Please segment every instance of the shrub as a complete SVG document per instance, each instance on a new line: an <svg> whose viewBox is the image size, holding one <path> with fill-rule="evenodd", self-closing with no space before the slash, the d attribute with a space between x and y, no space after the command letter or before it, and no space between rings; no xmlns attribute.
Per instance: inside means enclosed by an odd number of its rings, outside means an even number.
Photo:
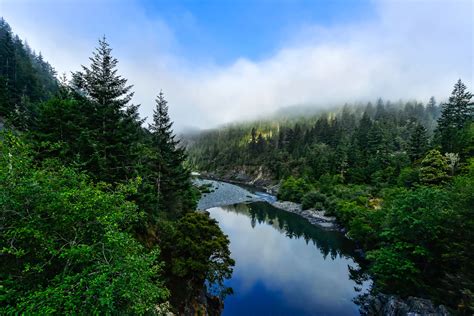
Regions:
<svg viewBox="0 0 474 316"><path fill-rule="evenodd" d="M0 314L144 314L153 310L155 305L167 299L168 292L160 280L161 263L158 259L158 249L147 251L129 231L129 227L138 220L141 215L135 204L127 200L128 195L136 191L138 183L120 186L115 191L103 184L93 185L86 176L71 169L49 163L47 168L35 168L28 154L28 148L15 137L7 135L0 139L0 216L6 225L0 230L0 267L0 297L2 301Z"/></svg>
<svg viewBox="0 0 474 316"><path fill-rule="evenodd" d="M317 209L326 208L328 204L329 206L329 201L328 197L324 194L318 191L310 191L303 196L302 201L302 208L305 209L315 208Z"/></svg>
<svg viewBox="0 0 474 316"><path fill-rule="evenodd" d="M312 185L305 180L301 178L296 179L291 176L283 181L279 190L278 194L278 198L282 200L291 201L295 202L300 203L305 193L312 189Z"/></svg>

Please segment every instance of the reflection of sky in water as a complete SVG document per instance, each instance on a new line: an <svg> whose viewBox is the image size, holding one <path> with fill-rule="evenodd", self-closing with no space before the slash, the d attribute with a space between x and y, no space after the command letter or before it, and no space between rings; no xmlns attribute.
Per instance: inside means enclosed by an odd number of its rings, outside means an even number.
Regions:
<svg viewBox="0 0 474 316"><path fill-rule="evenodd" d="M260 223L256 220L256 226L252 228L250 215L246 206L240 205L236 207L214 208L208 210L213 218L217 219L222 230L229 236L231 243L230 247L232 255L236 262L232 279L227 282L229 286L233 287L235 294L226 298L225 304L224 315L358 315L358 308L351 300L360 293L355 291L356 283L349 278L348 266L357 267L356 263L347 255L342 254L338 249L336 256L324 256L323 252L312 242L307 243L303 237L290 238L282 231L267 222ZM344 241L340 234L333 232L326 232L314 227L304 227L315 231L317 236L324 236L325 243L334 248ZM306 221L295 216L290 221Z"/></svg>

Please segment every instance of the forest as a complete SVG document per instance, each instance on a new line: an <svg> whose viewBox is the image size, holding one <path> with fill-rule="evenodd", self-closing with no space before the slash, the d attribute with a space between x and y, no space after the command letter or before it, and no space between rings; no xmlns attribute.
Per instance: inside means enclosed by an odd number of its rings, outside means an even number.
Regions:
<svg viewBox="0 0 474 316"><path fill-rule="evenodd" d="M138 105L132 104L133 88L119 73L118 64L105 37L100 40L87 65L73 74L70 81L58 78L53 67L16 35L5 20L1 18L0 23L0 259L0 314L137 314L198 313L207 306L200 298L207 296L211 300L225 296L229 291L222 282L231 275L233 264L228 247L229 242L214 220L204 213L194 212L200 192L192 185L190 171L185 165L186 154L174 134L165 96L157 87L156 106L151 124L145 128L144 120L138 116Z"/></svg>
<svg viewBox="0 0 474 316"><path fill-rule="evenodd" d="M392 102L380 99L367 103L348 104L310 111L305 115L278 114L264 119L236 123L192 134L176 135L165 94L156 86L153 117L147 119L139 116L140 105L133 103L134 87L121 75L120 66L105 35L99 40L89 59L69 76L58 76L53 66L16 34L4 19L0 20L0 314L157 314L215 315L221 312L223 299L233 291L223 282L231 277L235 263L231 256L229 239L210 215L195 209L202 193L193 185L192 170L224 180L255 179L278 188L278 200L300 203L304 209L322 210L333 216L362 251L375 292L426 298L448 307L453 314L472 315L474 310L474 96L461 79L455 82L451 93L441 103L435 99ZM299 228L288 233L304 236L305 231ZM251 209L257 218L264 213Z"/></svg>
<svg viewBox="0 0 474 316"><path fill-rule="evenodd" d="M303 116L277 116L265 120L237 123L185 137L190 155L190 162L195 169L218 178L237 180L244 174L249 179L265 180L269 183L279 183L278 199L301 203L304 209L320 209L333 216L348 230L347 235L362 247L369 265L369 274L374 278L374 290L408 296L426 297L443 304L462 314L471 314L474 310L474 235L474 110L473 95L459 79L445 102L438 104L433 96L426 104L416 101L394 103L378 99L375 103L346 105L328 110L322 110Z"/></svg>

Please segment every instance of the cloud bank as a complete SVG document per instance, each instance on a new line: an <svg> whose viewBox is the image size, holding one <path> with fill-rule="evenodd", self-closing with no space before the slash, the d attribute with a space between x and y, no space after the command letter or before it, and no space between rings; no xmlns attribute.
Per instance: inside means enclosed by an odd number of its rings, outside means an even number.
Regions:
<svg viewBox="0 0 474 316"><path fill-rule="evenodd" d="M272 113L284 107L295 105L312 105L319 107L335 104L369 101L379 97L392 100L415 99L426 102L433 94L439 101L449 96L454 82L460 77L472 91L473 79L473 2L469 0L398 1L385 0L373 2L376 14L368 20L330 26L307 25L285 37L274 54L263 60L238 59L227 65L212 63L212 50L206 62L194 62L191 52L183 53L180 49L179 40L165 20L151 19L144 11L130 3L125 3L109 14L107 2L97 5L97 10L105 15L97 15L96 21L80 19L91 10L70 8L79 19L71 26L58 29L56 22L42 23L40 28L34 26L34 16L28 23L18 4L15 11L10 4L5 16L15 30L30 41L31 46L41 49L46 57L60 72L79 69L79 64L85 63L98 37L110 30L113 35L110 41L119 60L120 71L135 87L135 102L140 103L142 115L151 117L154 97L162 88L169 102L171 115L178 130L188 127L208 128L238 120L245 120ZM95 26L86 36L79 30L85 23Z"/></svg>

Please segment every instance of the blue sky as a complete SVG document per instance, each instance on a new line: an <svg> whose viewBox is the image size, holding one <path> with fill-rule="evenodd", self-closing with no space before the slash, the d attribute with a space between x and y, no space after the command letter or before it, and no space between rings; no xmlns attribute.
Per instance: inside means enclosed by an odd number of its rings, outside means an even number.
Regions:
<svg viewBox="0 0 474 316"><path fill-rule="evenodd" d="M162 88L169 101L171 114L178 130L188 127L208 128L238 120L253 119L292 105L306 105L320 107L373 100L380 97L394 101L415 99L425 103L432 94L439 100L447 98L455 81L461 77L472 91L473 80L473 2L469 0L327 0L300 1L282 0L159 1L144 0L0 0L0 13L18 34L55 66L59 73L70 73L86 63L100 36L106 35L119 62L119 72L134 85L136 103L140 103L142 116L151 117L154 97Z"/></svg>
<svg viewBox="0 0 474 316"><path fill-rule="evenodd" d="M308 25L318 24L328 26L369 18L374 14L373 7L370 1L339 0L324 0L302 1L295 0L237 1L224 0L220 1L159 1L143 0L139 3L146 11L147 16L152 19L164 19L173 30L180 43L180 53L186 56L205 60L210 58L217 63L230 63L236 59L244 57L254 60L261 60L267 58L273 54L283 45L285 40L294 32Z"/></svg>

